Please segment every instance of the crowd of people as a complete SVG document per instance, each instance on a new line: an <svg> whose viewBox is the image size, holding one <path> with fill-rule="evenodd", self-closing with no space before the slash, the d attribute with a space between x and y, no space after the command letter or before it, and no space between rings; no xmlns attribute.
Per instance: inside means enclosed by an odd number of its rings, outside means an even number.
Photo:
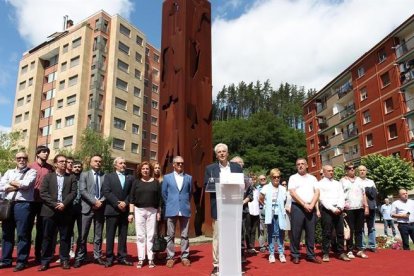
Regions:
<svg viewBox="0 0 414 276"><path fill-rule="evenodd" d="M93 263L111 268L114 264L133 266L133 261L128 259L127 250L128 225L133 222L135 226L138 259L135 266L140 269L147 264L150 269L155 267L154 239L162 233L166 233L166 266L171 269L179 259L183 267L191 266L188 235L193 193L193 177L184 171L184 160L180 155L172 159L173 172L162 176L160 163L144 161L137 166L137 177L126 174L126 160L120 156L113 160L114 171L106 174L102 171L102 156L98 154L89 157L89 170L83 170L82 163L62 154L54 156L52 165L48 163L50 151L46 146L39 146L36 150L36 160L28 165L28 155L24 152L17 152L15 159L16 167L5 172L0 181L0 191L5 198L14 202L10 217L2 221L2 255L0 259L0 269L14 266L12 255L17 234L16 257L14 271L24 270L28 264L32 239L32 228L36 229L34 240L34 255L40 271L48 270L55 254L56 245L59 240L59 259L61 269L78 268L89 262L87 258L87 243L93 223ZM336 255L339 260L350 262L354 257L368 258L367 251L376 252L375 212L377 208L377 190L374 182L367 177L368 170L362 165L357 168L352 164L345 164L345 176L339 181L334 180L334 168L329 165L323 166L320 180L307 172L307 160L299 157L296 161L297 173L289 177L288 181L282 179L282 172L277 168L271 169L267 176L250 174L250 182L245 186L243 202L241 261L245 262L248 255L261 253L268 254L268 263L286 263L285 240L290 240L290 259L295 265L300 263L300 250L303 232L306 249L306 261L318 264L330 261L330 256ZM407 190L400 189L399 198L391 204L387 198L380 209L384 219L384 231L387 236L388 227L392 229L392 236L396 235L394 224L395 219L403 242L403 249L409 250L409 237L414 241L414 201L408 198ZM205 168L204 187L224 173L243 173L243 159L237 156L230 160L227 145L220 143L214 149L217 160ZM211 191L210 198L213 238L212 246L213 268L211 275L219 275L219 246L217 202L215 192ZM318 217L322 226L322 259L315 254L315 230ZM181 256L175 257L176 224L180 226ZM350 238L346 239L344 233L344 220L350 227ZM104 226L106 231L106 253L102 250ZM366 223L368 231L366 242L364 230ZM117 238L117 249L115 254L115 238Z"/></svg>

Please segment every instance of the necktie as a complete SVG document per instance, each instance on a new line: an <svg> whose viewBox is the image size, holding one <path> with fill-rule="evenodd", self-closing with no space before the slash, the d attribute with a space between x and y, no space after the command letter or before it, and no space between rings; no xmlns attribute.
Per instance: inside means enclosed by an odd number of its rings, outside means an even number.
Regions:
<svg viewBox="0 0 414 276"><path fill-rule="evenodd" d="M96 199L99 199L100 197L99 180L99 176L98 173L95 173L95 195Z"/></svg>

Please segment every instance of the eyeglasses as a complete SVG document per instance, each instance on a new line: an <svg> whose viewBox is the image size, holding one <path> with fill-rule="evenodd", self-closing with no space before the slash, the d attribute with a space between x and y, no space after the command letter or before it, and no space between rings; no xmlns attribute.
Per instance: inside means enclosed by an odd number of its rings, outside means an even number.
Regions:
<svg viewBox="0 0 414 276"><path fill-rule="evenodd" d="M266 178L261 178L258 180L266 180Z"/></svg>
<svg viewBox="0 0 414 276"><path fill-rule="evenodd" d="M25 157L16 157L16 160L26 160L29 158Z"/></svg>
<svg viewBox="0 0 414 276"><path fill-rule="evenodd" d="M175 162L175 164L180 165L184 165L184 162Z"/></svg>

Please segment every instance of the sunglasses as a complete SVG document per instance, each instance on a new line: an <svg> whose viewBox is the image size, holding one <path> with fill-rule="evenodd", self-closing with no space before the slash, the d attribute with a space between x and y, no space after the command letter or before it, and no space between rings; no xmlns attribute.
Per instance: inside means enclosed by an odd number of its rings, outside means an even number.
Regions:
<svg viewBox="0 0 414 276"><path fill-rule="evenodd" d="M29 158L25 157L16 157L16 160L26 160Z"/></svg>
<svg viewBox="0 0 414 276"><path fill-rule="evenodd" d="M280 179L280 176L272 176L273 179Z"/></svg>
<svg viewBox="0 0 414 276"><path fill-rule="evenodd" d="M175 164L180 165L184 165L184 162L175 162Z"/></svg>
<svg viewBox="0 0 414 276"><path fill-rule="evenodd" d="M266 178L261 178L258 180L266 180Z"/></svg>
<svg viewBox="0 0 414 276"><path fill-rule="evenodd" d="M346 170L354 170L356 168L352 167L347 167Z"/></svg>

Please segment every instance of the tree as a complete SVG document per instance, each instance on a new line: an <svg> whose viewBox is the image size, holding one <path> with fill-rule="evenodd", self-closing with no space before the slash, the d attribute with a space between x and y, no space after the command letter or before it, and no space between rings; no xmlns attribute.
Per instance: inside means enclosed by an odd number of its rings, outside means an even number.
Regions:
<svg viewBox="0 0 414 276"><path fill-rule="evenodd" d="M414 171L412 163L397 156L385 156L377 154L373 154L362 157L361 163L368 168L368 177L372 179L375 183L378 191L380 201L389 195L397 194L399 189L403 188L409 190L413 188L414 184Z"/></svg>
<svg viewBox="0 0 414 276"><path fill-rule="evenodd" d="M336 166L334 169L334 179L339 181L341 178L345 176L345 172L344 165L339 165L341 166Z"/></svg>
<svg viewBox="0 0 414 276"><path fill-rule="evenodd" d="M8 133L4 132L0 132L0 172L3 173L7 170L15 167L15 156L18 150L24 150L24 147L19 146L19 141L21 138L21 133L19 132L12 132Z"/></svg>
<svg viewBox="0 0 414 276"><path fill-rule="evenodd" d="M83 132L80 141L80 149L73 154L82 161L86 169L90 168L89 167L89 160L92 155L97 154L102 155L102 169L106 172L111 172L113 168L111 153L112 137L105 138L99 133L90 128L86 128Z"/></svg>

